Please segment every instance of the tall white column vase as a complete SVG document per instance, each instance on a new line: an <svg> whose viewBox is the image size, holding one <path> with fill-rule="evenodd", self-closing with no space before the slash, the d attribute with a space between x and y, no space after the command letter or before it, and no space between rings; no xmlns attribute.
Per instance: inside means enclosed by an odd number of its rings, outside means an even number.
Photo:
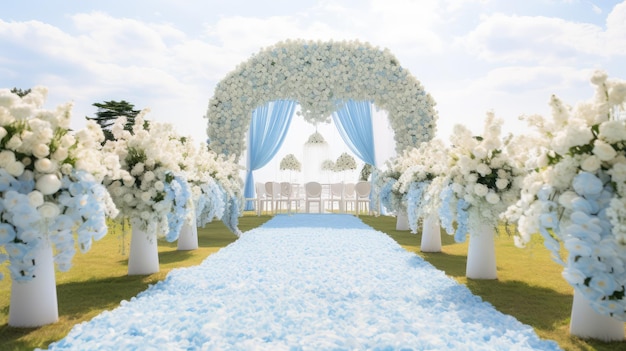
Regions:
<svg viewBox="0 0 626 351"><path fill-rule="evenodd" d="M53 323L58 321L58 307L52 246L45 239L34 252L35 270L33 280L23 282L17 281L12 281L9 311L9 318L8 325L14 327L37 327Z"/></svg>
<svg viewBox="0 0 626 351"><path fill-rule="evenodd" d="M495 254L495 244L494 240L495 236L495 230L493 226L483 224L471 232L469 239L469 243L466 267L466 277L473 279L497 279L496 261Z"/></svg>
<svg viewBox="0 0 626 351"><path fill-rule="evenodd" d="M581 293L574 291L573 303L572 308L570 324L570 334L583 338L592 338L608 342L613 341L623 341L625 336L624 329L624 323L616 319L609 316L602 315L593 310L585 298Z"/></svg>
<svg viewBox="0 0 626 351"><path fill-rule="evenodd" d="M148 275L159 271L159 263L156 233L149 233L139 227L141 226L131 224L132 228L130 251L128 265L128 275Z"/></svg>
<svg viewBox="0 0 626 351"><path fill-rule="evenodd" d="M408 219L408 214L407 216L406 210L398 210L397 214L396 229L396 230L401 231L406 231L410 230Z"/></svg>
<svg viewBox="0 0 626 351"><path fill-rule="evenodd" d="M179 234L178 241L177 250L193 250L198 249L198 239L197 228L195 220L195 216L194 215L193 225L188 223L186 220L184 223Z"/></svg>
<svg viewBox="0 0 626 351"><path fill-rule="evenodd" d="M440 225L439 220L437 214L431 214L423 219L423 225L421 242L420 249L423 252L441 252L441 238Z"/></svg>

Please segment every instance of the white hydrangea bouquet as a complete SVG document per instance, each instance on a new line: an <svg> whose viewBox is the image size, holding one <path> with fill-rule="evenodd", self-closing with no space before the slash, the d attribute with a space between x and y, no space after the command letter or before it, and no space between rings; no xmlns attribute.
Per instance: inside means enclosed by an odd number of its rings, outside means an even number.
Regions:
<svg viewBox="0 0 626 351"><path fill-rule="evenodd" d="M483 136L473 136L470 130L461 125L455 125L451 138L451 147L449 151L449 167L447 173L447 185L441 193L441 205L439 211L441 224L446 230L448 234L454 234L456 242L464 242L467 234L484 225L496 227L504 211L518 199L523 172L512 159L507 151L508 140L504 141L500 138L502 119L496 119L493 113L488 113L485 122Z"/></svg>
<svg viewBox="0 0 626 351"><path fill-rule="evenodd" d="M444 178L442 175L447 166L447 148L441 140L434 139L430 141L421 143L419 147L407 150L398 158L397 165L398 169L405 169L392 187L393 192L401 194L406 204L406 208L409 225L412 233L417 233L418 225L418 221L431 213L438 214L438 209L440 205L439 193L442 191Z"/></svg>
<svg viewBox="0 0 626 351"><path fill-rule="evenodd" d="M343 152L337 159L334 166L334 171L339 172L350 170L355 170L357 167L356 161L355 161L354 157L345 152Z"/></svg>
<svg viewBox="0 0 626 351"><path fill-rule="evenodd" d="M217 162L209 162L218 158L217 155L209 151L206 144L202 144L197 147L190 138L180 138L180 142L182 162L181 167L185 174L191 191L191 203L187 206L191 206L195 211L189 211L188 221L194 226L203 227L214 219L221 219L225 211L225 192L211 175L216 173L218 169L211 169L210 166L218 167Z"/></svg>
<svg viewBox="0 0 626 351"><path fill-rule="evenodd" d="M280 165L280 170L301 171L301 164L295 156L294 154L288 154L281 160Z"/></svg>
<svg viewBox="0 0 626 351"><path fill-rule="evenodd" d="M195 166L196 179L200 179L202 183L202 191L210 195L204 198L207 200L203 207L203 214L199 214L198 226L202 227L214 218L221 219L232 232L237 235L242 234L238 228L238 219L243 210L243 182L239 174L242 167L235 162L235 156L226 157L209 150L207 145L202 145L198 150Z"/></svg>
<svg viewBox="0 0 626 351"><path fill-rule="evenodd" d="M74 133L69 129L72 103L63 104L52 111L42 108L47 95L47 88L37 87L21 98L7 89L0 90L0 214L2 218L0 229L0 265L8 261L9 269L13 281L27 281L32 279L37 262L33 256L40 246L49 243L55 252L54 261L60 271L70 270L76 244L83 253L89 251L93 240L98 240L107 233L106 216L117 216L117 210L105 188L101 184L102 178L119 172L119 162L115 156L101 152L100 147L104 137L99 127L94 123L88 123L86 129Z"/></svg>
<svg viewBox="0 0 626 351"><path fill-rule="evenodd" d="M175 241L187 216L187 207L190 196L190 190L179 163L180 157L178 153L178 137L170 124L144 121L144 116L149 111L145 110L136 116L132 131L124 130L126 116L118 117L111 129L115 140L106 142L104 149L119 156L122 172L120 177L106 177L104 182L120 212L121 219L128 218L132 226L138 226L150 236L163 235L167 241Z"/></svg>
<svg viewBox="0 0 626 351"><path fill-rule="evenodd" d="M526 118L539 134L532 142L540 156L527 161L528 168L534 170L524 180L521 198L517 204L509 209L507 217L518 222L517 244L522 245L528 242L533 234L540 232L555 261L565 266L563 276L590 304L598 312L626 322L626 121L623 114L626 97L626 81L607 78L606 73L598 71L590 79L596 90L594 97L573 107L568 106L555 96L551 97L552 119L546 119L540 116ZM567 251L567 259L563 261L561 243Z"/></svg>
<svg viewBox="0 0 626 351"><path fill-rule="evenodd" d="M314 133L310 135L306 143L307 144L326 144L326 142L324 138L319 132L315 131Z"/></svg>

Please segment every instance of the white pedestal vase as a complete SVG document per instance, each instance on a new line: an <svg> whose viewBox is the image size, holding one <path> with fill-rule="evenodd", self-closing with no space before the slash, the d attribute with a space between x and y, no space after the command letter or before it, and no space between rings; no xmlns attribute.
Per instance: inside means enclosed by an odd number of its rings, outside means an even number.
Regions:
<svg viewBox="0 0 626 351"><path fill-rule="evenodd" d="M132 228L130 251L128 265L128 275L146 275L158 272L159 270L159 264L157 240L156 233L148 233L135 224Z"/></svg>
<svg viewBox="0 0 626 351"><path fill-rule="evenodd" d="M570 334L583 338L591 338L601 340L606 342L615 341L623 341L625 336L624 331L624 323L614 318L599 314L592 309L585 297L580 293L574 290L574 294L570 324Z"/></svg>
<svg viewBox="0 0 626 351"><path fill-rule="evenodd" d="M441 252L441 238L440 225L438 217L436 214L431 214L423 219L423 225L421 243L420 250L423 252Z"/></svg>
<svg viewBox="0 0 626 351"><path fill-rule="evenodd" d="M489 225L483 225L473 229L470 234L466 268L466 277L473 279L497 279L497 274L495 252L495 244L494 240L495 234L495 230L493 226Z"/></svg>
<svg viewBox="0 0 626 351"><path fill-rule="evenodd" d="M184 223L179 234L178 241L177 250L193 250L198 249L198 240L197 227L195 223L195 217L194 215L193 225L188 223L186 220Z"/></svg>
<svg viewBox="0 0 626 351"><path fill-rule="evenodd" d="M410 230L408 219L408 216L406 212L407 211L401 210L397 212L396 230L401 231L406 231Z"/></svg>
<svg viewBox="0 0 626 351"><path fill-rule="evenodd" d="M58 321L58 306L53 256L53 252L49 242L45 241L34 252L35 270L33 280L22 282L16 281L12 281L8 325L14 327L37 327L53 323Z"/></svg>

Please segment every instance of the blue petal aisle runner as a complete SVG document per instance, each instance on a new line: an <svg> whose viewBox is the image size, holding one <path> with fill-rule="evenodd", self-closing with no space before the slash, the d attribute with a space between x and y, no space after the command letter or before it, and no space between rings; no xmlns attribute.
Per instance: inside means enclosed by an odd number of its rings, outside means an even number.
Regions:
<svg viewBox="0 0 626 351"><path fill-rule="evenodd" d="M319 215L277 215L261 227L244 233L240 239L209 257L199 266L171 271L167 278L114 310L100 314L92 320L75 326L66 338L50 346L55 350L381 350L558 350L557 343L539 339L532 329L510 316L500 313L415 254L407 252L386 235L367 226L354 216L329 214Z"/></svg>

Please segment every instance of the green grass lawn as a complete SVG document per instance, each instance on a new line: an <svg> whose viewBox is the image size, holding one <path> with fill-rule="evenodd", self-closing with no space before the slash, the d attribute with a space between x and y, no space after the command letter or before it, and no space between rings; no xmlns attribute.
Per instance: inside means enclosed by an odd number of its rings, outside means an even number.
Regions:
<svg viewBox="0 0 626 351"><path fill-rule="evenodd" d="M213 222L198 231L199 249L191 251L176 251L176 243L159 242L160 273L144 276L127 276L127 264L130 236L122 237L120 228L115 228L104 238L94 244L90 252L76 255L73 262L74 266L69 272L56 272L59 311L59 322L38 328L13 328L7 326L10 294L10 277L0 282L0 350L31 350L36 347L45 348L50 343L64 337L75 324L89 320L103 311L117 307L122 300L127 300L164 278L171 269L199 264L209 255L237 239L221 222ZM496 240L496 250L499 279L490 281L469 280L464 277L467 245L454 243L453 238L443 234L443 253L420 253L419 248L421 236L395 230L395 217L380 217L360 216L365 223L387 234L407 250L417 254L452 277L504 313L512 315L522 322L532 326L541 337L557 341L561 347L567 350L626 350L626 343L607 343L583 340L569 336L568 327L572 298L572 289L561 276L562 268L550 259L548 252L539 241L526 250L514 247L512 239L503 233ZM268 220L271 216L246 215L240 219L240 230L245 231L258 226Z"/></svg>

